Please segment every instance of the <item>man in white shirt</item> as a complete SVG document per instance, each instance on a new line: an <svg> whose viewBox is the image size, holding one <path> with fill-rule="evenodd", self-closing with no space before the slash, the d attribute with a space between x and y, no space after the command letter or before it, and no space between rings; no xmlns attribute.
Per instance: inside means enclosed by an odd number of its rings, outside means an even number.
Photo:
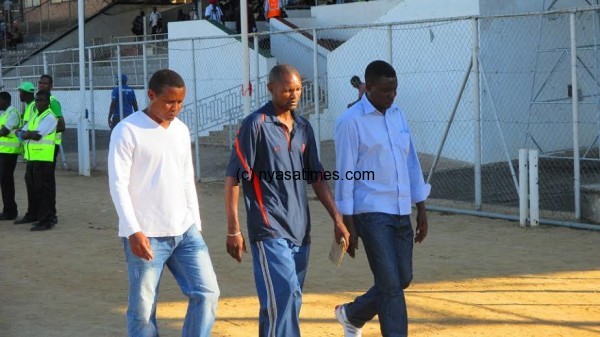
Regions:
<svg viewBox="0 0 600 337"><path fill-rule="evenodd" d="M161 18L161 14L158 12L156 7L153 7L152 11L149 18L149 22L151 27L151 34L157 34L158 32L159 25L159 21Z"/></svg>
<svg viewBox="0 0 600 337"><path fill-rule="evenodd" d="M218 6L217 0L209 0L209 5L206 7L205 12L205 19L214 21L219 23L223 23L223 13L219 5Z"/></svg>
<svg viewBox="0 0 600 337"><path fill-rule="evenodd" d="M359 180L336 180L335 198L337 206L351 234L348 253L354 257L358 235L362 240L374 278L374 286L353 301L336 307L335 314L338 321L344 328L345 337L361 336L361 327L376 315L379 316L381 332L384 337L396 337L407 336L407 310L403 291L412 281L412 259L413 241L419 243L425 239L428 227L425 204L431 188L424 181L422 172L405 117L400 108L393 104L397 88L396 73L392 66L383 61L374 61L368 65L365 72L366 94L337 119L335 132L336 166L341 175L348 177L347 172L373 172L375 178ZM410 218L411 206L414 202L417 209L416 233L413 234Z"/></svg>
<svg viewBox="0 0 600 337"><path fill-rule="evenodd" d="M108 162L110 191L119 219L119 235L122 239L129 273L129 304L127 314L128 337L159 336L156 321L156 305L160 278L165 265L170 269L182 291L190 299L183 327L183 336L210 337L215 318L219 292L217 281L206 245L201 234L200 214L194 179L189 130L177 117L182 107L186 91L184 82L180 75L171 70L163 69L153 74L149 82L149 105L144 111L137 111L119 123L113 130L110 141Z"/></svg>

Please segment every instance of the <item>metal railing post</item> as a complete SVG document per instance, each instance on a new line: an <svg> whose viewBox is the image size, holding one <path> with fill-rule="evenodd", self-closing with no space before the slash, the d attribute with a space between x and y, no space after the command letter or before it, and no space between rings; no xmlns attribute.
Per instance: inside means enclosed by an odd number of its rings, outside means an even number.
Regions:
<svg viewBox="0 0 600 337"><path fill-rule="evenodd" d="M118 88L119 112L120 120L123 120L124 117L123 112L123 94L122 90L123 86L122 79L122 73L121 54L121 50L120 45L116 45L117 51L117 80Z"/></svg>
<svg viewBox="0 0 600 337"><path fill-rule="evenodd" d="M199 132L200 132L199 116L197 102L197 89L196 85L197 81L196 64L196 60L195 53L196 55L195 41L196 40L192 39L192 89L192 93L193 107L192 111L194 114L194 129L195 129L193 133L194 137L195 151L195 156L196 166L195 164L196 181L200 181L201 177L201 170L200 163L201 165L200 150L200 136Z"/></svg>
<svg viewBox="0 0 600 337"><path fill-rule="evenodd" d="M580 165L579 142L579 96L578 89L577 66L577 53L576 30L576 21L575 12L570 12L570 38L571 60L572 104L572 119L573 141L573 153L574 175L574 190L575 218L578 221L581 217L580 183Z"/></svg>
<svg viewBox="0 0 600 337"><path fill-rule="evenodd" d="M320 106L319 97L319 83L318 78L319 74L318 69L318 47L317 30L313 28L313 78L313 92L314 110L317 119L316 136L317 153L320 157L321 151L321 122L319 104Z"/></svg>
<svg viewBox="0 0 600 337"><path fill-rule="evenodd" d="M482 206L482 176L481 135L481 117L480 94L479 67L479 38L478 19L474 18L472 21L472 59L473 64L472 68L473 92L473 107L474 129L474 154L473 158L474 162L474 181L475 199L474 201L476 210L481 210Z"/></svg>
<svg viewBox="0 0 600 337"><path fill-rule="evenodd" d="M90 101L89 117L91 121L91 164L94 169L97 165L96 148L96 144L95 131L96 127L95 122L95 105L94 101L93 78L93 65L92 48L88 48L88 66L89 88L89 103Z"/></svg>
<svg viewBox="0 0 600 337"><path fill-rule="evenodd" d="M144 16L143 19L143 39L142 48L143 70L143 76L144 92L145 106L147 107L149 103L147 94L148 90L148 82L147 49L147 23L146 16Z"/></svg>

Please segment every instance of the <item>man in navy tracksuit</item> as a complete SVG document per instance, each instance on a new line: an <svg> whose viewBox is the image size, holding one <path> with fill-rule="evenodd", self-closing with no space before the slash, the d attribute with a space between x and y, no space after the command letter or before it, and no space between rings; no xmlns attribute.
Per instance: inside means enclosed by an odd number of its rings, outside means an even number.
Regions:
<svg viewBox="0 0 600 337"><path fill-rule="evenodd" d="M310 220L307 193L307 183L311 184L318 198L325 207L333 220L335 238L339 243L342 238L349 243L349 234L335 205L330 189L323 178L324 172L318 157L316 143L312 128L308 121L294 112L300 100L302 85L300 76L296 69L288 65L277 65L270 71L268 88L272 96L272 100L243 121L236 139L227 171L225 186L227 221L227 252L240 263L246 248L237 215L237 205L239 193L238 181L242 182L247 215L248 234L253 258L254 276L260 303L259 322L259 336L298 337L300 333L298 318L302 301L302 291L310 250Z"/></svg>

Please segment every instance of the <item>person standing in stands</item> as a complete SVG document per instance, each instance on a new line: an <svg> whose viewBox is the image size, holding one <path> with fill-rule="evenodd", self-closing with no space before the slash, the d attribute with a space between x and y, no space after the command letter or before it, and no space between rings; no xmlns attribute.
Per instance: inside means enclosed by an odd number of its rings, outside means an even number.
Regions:
<svg viewBox="0 0 600 337"><path fill-rule="evenodd" d="M154 34L158 34L159 25L159 21L162 17L160 13L160 12L157 11L157 7L153 7L152 11L149 18L149 23L151 27L151 34L156 35Z"/></svg>
<svg viewBox="0 0 600 337"><path fill-rule="evenodd" d="M14 172L18 156L22 153L22 146L15 132L21 128L21 117L16 108L11 105L11 95L7 92L0 92L0 186L2 194L3 210L0 214L0 220L14 220L17 216L18 212L15 197Z"/></svg>
<svg viewBox="0 0 600 337"><path fill-rule="evenodd" d="M56 128L58 124L58 120L50 108L50 92L45 90L39 90L35 96L35 112L17 135L23 141L24 145L25 159L27 160L26 173L26 179L32 182L31 194L28 190L28 214L37 218L38 222L33 223L32 231L41 231L48 230L54 227L56 223L53 217L53 206L55 203L55 197L51 182L54 181L54 160Z"/></svg>
<svg viewBox="0 0 600 337"><path fill-rule="evenodd" d="M223 13L220 7L217 2L217 0L209 0L209 4L206 8L205 13L205 19L214 21L220 23L224 24L223 17Z"/></svg>
<svg viewBox="0 0 600 337"><path fill-rule="evenodd" d="M52 211L52 221L56 224L58 220L57 218L56 203L56 186L55 173L54 171L56 167L57 156L60 151L60 147L62 143L62 133L66 130L65 121L63 117L61 105L57 98L51 94L51 91L53 87L53 78L49 75L45 74L40 76L38 83L38 90L42 90L47 91L50 95L50 103L49 107L50 109L57 119L57 123L55 139L55 146L52 176L50 183L53 196ZM39 114L41 111L37 110ZM37 109L37 103L35 108Z"/></svg>
<svg viewBox="0 0 600 337"><path fill-rule="evenodd" d="M111 130L120 122L121 118L125 118L133 113L133 112L138 111L138 106L134 89L127 85L128 78L126 74L121 74L121 92L123 112L121 112L119 101L119 85L118 81L112 91L111 96L111 102L108 114L108 124Z"/></svg>
<svg viewBox="0 0 600 337"><path fill-rule="evenodd" d="M20 101L26 105L23 115L22 122L24 125L30 120L35 110L35 103L34 94L36 89L33 83L29 82L22 82L18 88L20 99ZM30 223L37 221L38 217L37 211L33 208L35 203L34 198L33 184L32 177L26 173L25 176L25 181L27 194L28 206L26 214L20 219L14 222L15 225Z"/></svg>

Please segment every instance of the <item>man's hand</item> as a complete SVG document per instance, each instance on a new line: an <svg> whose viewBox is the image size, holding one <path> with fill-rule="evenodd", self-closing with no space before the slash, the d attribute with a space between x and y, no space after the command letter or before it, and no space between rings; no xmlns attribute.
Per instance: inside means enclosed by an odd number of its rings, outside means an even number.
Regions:
<svg viewBox="0 0 600 337"><path fill-rule="evenodd" d="M417 204L417 215L416 219L417 221L415 237L414 241L417 243L422 243L427 235L428 229L428 224L426 211L425 206L423 202Z"/></svg>
<svg viewBox="0 0 600 337"><path fill-rule="evenodd" d="M21 133L21 138L24 140L32 139L38 141L36 140L40 140L42 137L39 133L38 131L25 131Z"/></svg>
<svg viewBox="0 0 600 337"><path fill-rule="evenodd" d="M153 253L150 244L149 239L140 231L130 235L128 239L131 251L137 256L141 258L149 261L153 259Z"/></svg>
<svg viewBox="0 0 600 337"><path fill-rule="evenodd" d="M347 250L349 245L350 239L350 234L345 225L342 221L342 219L339 219L339 221L335 221L334 226L334 234L336 242L339 244L342 238L343 238L345 243L344 250L348 251Z"/></svg>
<svg viewBox="0 0 600 337"><path fill-rule="evenodd" d="M239 233L241 234L233 236L228 235L226 242L226 248L229 255L235 259L241 264L242 258L242 254L247 252L245 241L243 234Z"/></svg>
<svg viewBox="0 0 600 337"><path fill-rule="evenodd" d="M354 220L352 215L343 215L343 220L346 227L349 233L349 238L347 250L348 254L353 258L355 257L355 250L358 249L358 235L354 224Z"/></svg>

